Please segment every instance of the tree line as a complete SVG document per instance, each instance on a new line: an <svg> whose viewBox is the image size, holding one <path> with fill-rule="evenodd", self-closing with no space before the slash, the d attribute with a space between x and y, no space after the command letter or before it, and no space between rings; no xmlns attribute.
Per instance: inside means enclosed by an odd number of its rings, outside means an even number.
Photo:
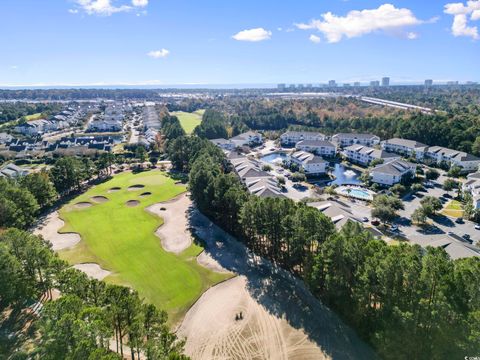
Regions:
<svg viewBox="0 0 480 360"><path fill-rule="evenodd" d="M0 124L14 120L16 120L26 116L38 113L45 113L47 114L52 112L61 110L62 106L61 104L54 104L34 103L16 102L14 103L0 103Z"/></svg>
<svg viewBox="0 0 480 360"><path fill-rule="evenodd" d="M52 251L49 244L40 237L21 230L12 228L0 233L0 314L9 309L14 311L34 311L30 328L32 346L26 346L20 349L10 349L6 343L0 342L0 354L14 354L16 359L79 359L106 360L123 359L128 355L131 359L168 360L176 360L189 359L182 354L184 343L168 330L167 322L167 314L151 304L144 303L136 291L129 288L88 278L83 272L72 268ZM33 301L43 301L43 306L38 302L28 310L28 305ZM53 294L56 289L62 295L55 301ZM114 343L110 344L112 338Z"/></svg>
<svg viewBox="0 0 480 360"><path fill-rule="evenodd" d="M425 250L417 245L402 244L392 247L381 240L377 240L359 224L349 222L340 230L336 230L330 219L314 208L282 198L261 198L248 194L238 178L225 167L225 159L215 150L201 150L190 165L189 186L193 199L200 210L222 228L234 235L257 254L270 260L304 280L314 295L333 309L386 359L432 359L459 358L477 352L480 347L479 327L480 313L480 259L474 258L451 260L443 249L429 247ZM398 203L392 198L381 198L378 208L398 209Z"/></svg>

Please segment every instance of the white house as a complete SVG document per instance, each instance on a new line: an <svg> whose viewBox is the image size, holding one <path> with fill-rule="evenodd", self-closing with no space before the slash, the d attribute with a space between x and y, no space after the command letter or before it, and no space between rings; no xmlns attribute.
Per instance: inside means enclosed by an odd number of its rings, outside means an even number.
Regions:
<svg viewBox="0 0 480 360"><path fill-rule="evenodd" d="M329 141L321 140L301 140L296 145L296 150L303 151L315 153L315 154L330 157L336 156L336 146Z"/></svg>
<svg viewBox="0 0 480 360"><path fill-rule="evenodd" d="M472 173L467 176L467 180L463 185L463 191L468 191L472 195L474 206L476 209L480 209L480 172L474 172L476 173Z"/></svg>
<svg viewBox="0 0 480 360"><path fill-rule="evenodd" d="M371 134L346 133L345 133L340 133L333 135L331 139L333 143L340 147L346 147L354 144L358 144L368 146L372 146L376 145L380 143L380 139L378 136Z"/></svg>
<svg viewBox="0 0 480 360"><path fill-rule="evenodd" d="M319 132L296 131L288 131L286 132L280 136L280 140L282 145L294 145L298 143L299 141L308 140L312 141L325 140L326 138L327 137L323 134Z"/></svg>
<svg viewBox="0 0 480 360"><path fill-rule="evenodd" d="M383 141L381 144L382 149L387 150L385 151L396 153L408 157L415 155L417 160L423 160L426 151L428 146L422 143L412 140L405 139L399 138L394 138Z"/></svg>
<svg viewBox="0 0 480 360"><path fill-rule="evenodd" d="M387 163L379 165L375 167L370 171L371 181L378 184L391 186L392 185L398 183L405 177L414 176L416 168L415 164L401 160L394 160Z"/></svg>
<svg viewBox="0 0 480 360"><path fill-rule="evenodd" d="M470 172L475 171L479 168L480 162L480 158L465 152L450 149L443 147L437 146L433 146L428 148L425 154L427 158L431 159L438 164L442 162L446 162L451 166L457 166L461 168L465 172Z"/></svg>
<svg viewBox="0 0 480 360"><path fill-rule="evenodd" d="M261 134L257 132L249 131L244 133L243 133L231 138L230 141L233 143L234 147L239 147L247 145L254 145L263 143L263 138Z"/></svg>
<svg viewBox="0 0 480 360"><path fill-rule="evenodd" d="M308 152L302 151L297 151L290 156L290 161L296 164L303 169L306 175L318 175L326 173L328 162L321 157Z"/></svg>
<svg viewBox="0 0 480 360"><path fill-rule="evenodd" d="M347 147L346 147L342 153L350 162L357 163L362 165L367 166L374 160L383 160L384 163L393 160L400 159L400 156L396 154L388 152L384 150L376 149L369 147L361 145L352 145Z"/></svg>
<svg viewBox="0 0 480 360"><path fill-rule="evenodd" d="M229 140L227 140L223 138L220 138L216 139L211 139L210 141L215 145L220 148L224 150L233 150L235 146L233 142Z"/></svg>

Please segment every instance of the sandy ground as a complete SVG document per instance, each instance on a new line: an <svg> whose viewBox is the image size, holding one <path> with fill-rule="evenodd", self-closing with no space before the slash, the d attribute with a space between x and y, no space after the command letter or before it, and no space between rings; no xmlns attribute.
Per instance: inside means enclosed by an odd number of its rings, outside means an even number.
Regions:
<svg viewBox="0 0 480 360"><path fill-rule="evenodd" d="M111 272L100 267L98 264L94 263L85 263L81 264L77 264L72 267L83 272L89 276L90 277L98 280L102 280L106 277L111 274Z"/></svg>
<svg viewBox="0 0 480 360"><path fill-rule="evenodd" d="M188 248L192 243L192 238L188 225L191 202L186 193L184 193L172 200L155 204L150 206L146 210L164 219L164 224L156 230L156 235L160 237L163 248L167 251L175 253L179 253ZM161 210L162 207L166 210Z"/></svg>
<svg viewBox="0 0 480 360"><path fill-rule="evenodd" d="M33 232L36 235L41 235L44 239L49 241L52 245L52 249L56 251L72 247L78 243L81 239L79 235L75 233L69 233L61 234L57 231L64 226L64 221L60 219L57 211L51 213L44 219L41 222Z"/></svg>
<svg viewBox="0 0 480 360"><path fill-rule="evenodd" d="M240 275L207 290L188 312L177 330L178 335L187 338L185 350L194 360L223 359L376 359L373 351L347 326L331 311L315 298L300 280L283 270L260 258L254 260L252 255L243 245L214 225L204 216L195 210L190 210L188 219L190 226L197 236L204 240L206 247L205 253L222 267ZM187 198L180 203L185 206L181 213L190 206ZM243 313L243 320L235 321L235 314Z"/></svg>
<svg viewBox="0 0 480 360"><path fill-rule="evenodd" d="M229 271L223 268L216 260L212 258L212 256L205 251L202 251L197 257L197 262L204 267L213 271L221 273L228 273Z"/></svg>

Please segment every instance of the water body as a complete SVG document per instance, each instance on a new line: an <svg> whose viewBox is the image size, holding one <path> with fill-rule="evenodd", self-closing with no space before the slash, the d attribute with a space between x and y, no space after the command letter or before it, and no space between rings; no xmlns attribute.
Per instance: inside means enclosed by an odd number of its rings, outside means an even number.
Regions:
<svg viewBox="0 0 480 360"><path fill-rule="evenodd" d="M327 184L332 186L332 184L339 185L355 185L362 184L362 182L359 178L361 174L359 171L346 167L342 164L336 163L331 171L331 173L335 179Z"/></svg>
<svg viewBox="0 0 480 360"><path fill-rule="evenodd" d="M282 163L282 161L288 159L288 154L280 152L276 152L261 157L260 160L264 161L269 163L276 164Z"/></svg>

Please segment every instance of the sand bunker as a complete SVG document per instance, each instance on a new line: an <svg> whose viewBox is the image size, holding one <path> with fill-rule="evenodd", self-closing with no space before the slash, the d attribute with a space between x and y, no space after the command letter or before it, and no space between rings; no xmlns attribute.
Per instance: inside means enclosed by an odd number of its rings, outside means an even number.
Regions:
<svg viewBox="0 0 480 360"><path fill-rule="evenodd" d="M145 187L144 185L140 184L135 184L137 185L133 185L129 187L128 188L129 191L133 191L141 189Z"/></svg>
<svg viewBox="0 0 480 360"><path fill-rule="evenodd" d="M164 224L158 228L155 234L160 237L163 248L167 251L176 253L178 254L190 246L192 242L192 238L188 228L188 218L187 214L190 204L190 200L184 193L174 199L169 201L155 204L147 208L148 211L161 217L164 219Z"/></svg>
<svg viewBox="0 0 480 360"><path fill-rule="evenodd" d="M129 207L134 207L139 205L141 203L137 200L130 200L126 202L126 205Z"/></svg>
<svg viewBox="0 0 480 360"><path fill-rule="evenodd" d="M74 207L80 209L88 208L92 206L93 205L89 202L79 202L75 204L74 203Z"/></svg>
<svg viewBox="0 0 480 360"><path fill-rule="evenodd" d="M149 196L153 193L149 192L145 192L141 194L140 193L140 197L143 197L141 198Z"/></svg>
<svg viewBox="0 0 480 360"><path fill-rule="evenodd" d="M36 235L41 235L45 240L49 241L52 245L52 249L56 251L72 247L78 243L81 239L79 235L75 233L69 233L61 234L57 231L64 226L64 221L59 218L59 214L55 211L47 216L36 228L33 233Z"/></svg>
<svg viewBox="0 0 480 360"><path fill-rule="evenodd" d="M227 281L216 286L204 293L187 314L178 332L180 336L187 337L185 352L193 359L199 360L222 359L329 359L330 357L308 338L303 330L293 328L285 319L277 317L268 312L264 307L252 298L246 287L247 282L244 276L240 276ZM235 316L242 311L243 320L235 320Z"/></svg>
<svg viewBox="0 0 480 360"><path fill-rule="evenodd" d="M205 251L203 251L197 257L197 262L202 266L213 271L223 273L228 273L229 271L222 267L216 260L212 258L212 256Z"/></svg>
<svg viewBox="0 0 480 360"><path fill-rule="evenodd" d="M95 196L90 198L92 199L91 200L97 203L103 203L108 201L109 199L107 197L103 196Z"/></svg>
<svg viewBox="0 0 480 360"><path fill-rule="evenodd" d="M109 189L108 192L111 193L116 192L121 190L121 188L119 187L113 187Z"/></svg>
<svg viewBox="0 0 480 360"><path fill-rule="evenodd" d="M106 277L111 274L111 272L100 267L98 264L94 263L85 263L81 264L77 264L72 267L83 272L88 276L95 279L99 280L103 280Z"/></svg>

